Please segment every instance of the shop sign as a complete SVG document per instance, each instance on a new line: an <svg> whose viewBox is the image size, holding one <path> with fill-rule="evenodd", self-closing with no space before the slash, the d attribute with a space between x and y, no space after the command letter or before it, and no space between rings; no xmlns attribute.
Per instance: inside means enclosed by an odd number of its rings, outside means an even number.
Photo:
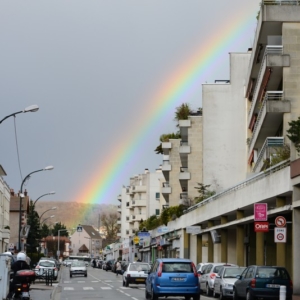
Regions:
<svg viewBox="0 0 300 300"><path fill-rule="evenodd" d="M150 245L150 238L146 239L144 239L143 246L144 247L149 247Z"/></svg>
<svg viewBox="0 0 300 300"><path fill-rule="evenodd" d="M187 226L186 229L186 233L191 234L199 234L201 231L201 227L199 226Z"/></svg>
<svg viewBox="0 0 300 300"><path fill-rule="evenodd" d="M268 209L267 203L255 203L254 206L254 221L267 221L268 219L267 213Z"/></svg>
<svg viewBox="0 0 300 300"><path fill-rule="evenodd" d="M255 222L254 225L254 231L257 232L269 232L269 222Z"/></svg>
<svg viewBox="0 0 300 300"><path fill-rule="evenodd" d="M169 232L169 228L165 226L161 227L160 226L157 230L157 233L161 233L160 234Z"/></svg>
<svg viewBox="0 0 300 300"><path fill-rule="evenodd" d="M159 245L160 245L160 243L161 237L156 237L156 244Z"/></svg>
<svg viewBox="0 0 300 300"><path fill-rule="evenodd" d="M156 239L157 238L151 238L151 240L150 244L152 245L156 245L157 244Z"/></svg>
<svg viewBox="0 0 300 300"><path fill-rule="evenodd" d="M161 238L160 242L160 246L164 246L169 245L169 242L165 239L167 238Z"/></svg>

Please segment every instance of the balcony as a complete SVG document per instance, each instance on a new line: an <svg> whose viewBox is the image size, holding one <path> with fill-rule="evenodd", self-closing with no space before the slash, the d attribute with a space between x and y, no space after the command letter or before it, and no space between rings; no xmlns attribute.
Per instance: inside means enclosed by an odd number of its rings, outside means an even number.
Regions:
<svg viewBox="0 0 300 300"><path fill-rule="evenodd" d="M162 172L168 172L172 170L172 167L169 160L163 160L162 168Z"/></svg>
<svg viewBox="0 0 300 300"><path fill-rule="evenodd" d="M122 224L121 218L119 218L121 217L117 218L117 223L118 225Z"/></svg>
<svg viewBox="0 0 300 300"><path fill-rule="evenodd" d="M181 167L180 170L179 176L179 180L190 180L191 176L190 171L189 173L188 168L185 167Z"/></svg>
<svg viewBox="0 0 300 300"><path fill-rule="evenodd" d="M117 211L120 212L122 211L121 206L122 205L118 205L117 207Z"/></svg>
<svg viewBox="0 0 300 300"><path fill-rule="evenodd" d="M122 201L122 196L120 195L118 195L118 199L117 197L118 201L122 202L120 201Z"/></svg>
<svg viewBox="0 0 300 300"><path fill-rule="evenodd" d="M284 138L282 137L268 137L265 142L259 153L253 169L254 172L260 172L264 165L265 160L267 159L271 159L271 155L274 154L275 154L275 150L276 148L284 146Z"/></svg>
<svg viewBox="0 0 300 300"><path fill-rule="evenodd" d="M172 190L170 185L169 182L164 182L163 185L162 190L162 194L171 194Z"/></svg>
<svg viewBox="0 0 300 300"><path fill-rule="evenodd" d="M117 236L120 237L121 237L121 232L119 232L121 231L117 232Z"/></svg>
<svg viewBox="0 0 300 300"><path fill-rule="evenodd" d="M273 46L267 45L264 53L262 58L262 62L258 73L256 83L253 94L251 106L249 112L248 118L249 122L249 127L251 122L252 116L258 113L260 104L261 103L265 88L267 85L269 90L277 88L282 78L283 67L288 67L290 64L290 56L283 54L283 45L275 45Z"/></svg>
<svg viewBox="0 0 300 300"><path fill-rule="evenodd" d="M179 120L178 124L179 122L179 127L182 128L186 128L191 127L191 120Z"/></svg>
<svg viewBox="0 0 300 300"><path fill-rule="evenodd" d="M10 239L10 229L3 229L1 230L0 228L0 238L2 235L2 239Z"/></svg>
<svg viewBox="0 0 300 300"><path fill-rule="evenodd" d="M130 219L130 217L128 216L126 216L126 221L129 221Z"/></svg>
<svg viewBox="0 0 300 300"><path fill-rule="evenodd" d="M180 144L179 150L179 154L190 154L191 152L191 148L188 143L187 141L181 141Z"/></svg>
<svg viewBox="0 0 300 300"><path fill-rule="evenodd" d="M267 137L275 135L277 130L283 121L283 114L290 112L291 105L290 101L282 100L284 99L282 91L270 91L267 92L261 105L260 110L253 128L252 136L249 141L249 157L252 155L253 149L261 149Z"/></svg>
<svg viewBox="0 0 300 300"><path fill-rule="evenodd" d="M132 206L135 207L139 207L146 206L146 200L135 200L133 201L132 202Z"/></svg>
<svg viewBox="0 0 300 300"><path fill-rule="evenodd" d="M144 185L138 185L140 186L135 186L135 190L133 191L136 193L140 193L148 191L147 190L146 186Z"/></svg>
<svg viewBox="0 0 300 300"><path fill-rule="evenodd" d="M162 147L163 151L165 149L171 149L172 147L172 146L171 142L162 142Z"/></svg>

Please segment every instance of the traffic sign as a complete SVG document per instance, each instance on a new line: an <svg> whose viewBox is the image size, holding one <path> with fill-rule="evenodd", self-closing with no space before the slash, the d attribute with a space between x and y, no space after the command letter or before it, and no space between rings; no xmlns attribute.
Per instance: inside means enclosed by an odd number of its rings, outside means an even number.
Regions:
<svg viewBox="0 0 300 300"><path fill-rule="evenodd" d="M276 217L275 221L275 225L278 227L285 227L286 225L286 221L285 217L281 216L277 216L279 217Z"/></svg>
<svg viewBox="0 0 300 300"><path fill-rule="evenodd" d="M267 221L268 219L268 207L267 203L255 203L254 206L254 221Z"/></svg>
<svg viewBox="0 0 300 300"><path fill-rule="evenodd" d="M136 235L133 239L134 244L139 244L140 238L137 236Z"/></svg>
<svg viewBox="0 0 300 300"><path fill-rule="evenodd" d="M8 248L9 251L14 251L14 243L9 243Z"/></svg>
<svg viewBox="0 0 300 300"><path fill-rule="evenodd" d="M77 232L82 232L82 226L78 225L80 226L77 226Z"/></svg>
<svg viewBox="0 0 300 300"><path fill-rule="evenodd" d="M274 242L277 243L286 243L286 239L287 235L286 228L284 227L275 227L274 230Z"/></svg>

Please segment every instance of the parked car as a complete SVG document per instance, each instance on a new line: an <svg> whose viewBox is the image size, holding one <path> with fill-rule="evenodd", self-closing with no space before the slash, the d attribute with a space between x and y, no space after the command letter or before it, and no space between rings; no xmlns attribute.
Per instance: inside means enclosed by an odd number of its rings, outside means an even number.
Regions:
<svg viewBox="0 0 300 300"><path fill-rule="evenodd" d="M71 266L70 264L70 269L69 273L71 278L74 275L84 275L84 277L87 277L87 267L85 262L83 261L72 261Z"/></svg>
<svg viewBox="0 0 300 300"><path fill-rule="evenodd" d="M123 286L124 286L128 287L130 283L139 284L145 284L146 278L148 277L148 273L150 269L150 265L148 263L138 262L129 263L129 264L126 269L122 276Z"/></svg>
<svg viewBox="0 0 300 300"><path fill-rule="evenodd" d="M63 261L63 265L69 267L71 264L72 260L68 259L66 259Z"/></svg>
<svg viewBox="0 0 300 300"><path fill-rule="evenodd" d="M200 289L196 267L192 261L188 259L169 258L167 259L157 259L152 267L146 280L145 291L145 299L151 299L156 300L160 297L166 296L182 296L188 298L193 297L193 300L200 300Z"/></svg>
<svg viewBox="0 0 300 300"><path fill-rule="evenodd" d="M57 260L54 258L49 258L43 257L39 259L41 260L39 261L44 260L50 260L54 262L58 270L60 270L60 267L61 263Z"/></svg>
<svg viewBox="0 0 300 300"><path fill-rule="evenodd" d="M215 278L217 274L222 266L237 266L233 264L223 263L210 263L206 265L205 266L205 267L201 273L200 272L201 276L199 278L200 287L202 291L206 291L206 295L208 296L212 296L213 295L214 283Z"/></svg>
<svg viewBox="0 0 300 300"><path fill-rule="evenodd" d="M52 272L53 279L56 280L58 275L58 270L56 264L53 260L49 260L43 259L38 262L38 263L35 267L36 278L39 279L45 279L47 272L50 271Z"/></svg>
<svg viewBox="0 0 300 300"><path fill-rule="evenodd" d="M249 300L261 298L266 299L279 299L280 286L286 286L286 299L291 300L293 292L293 285L292 281L288 272L284 267L270 266L261 266L253 265L246 268L243 273L239 276L233 287L233 299L236 300L241 298L245 298Z"/></svg>
<svg viewBox="0 0 300 300"><path fill-rule="evenodd" d="M224 299L228 297L232 298L233 296L233 287L234 283L237 279L237 276L241 275L241 274L245 269L245 267L234 267L225 266L221 267L218 273L215 278L214 285L213 295L215 298L219 297L220 299Z"/></svg>

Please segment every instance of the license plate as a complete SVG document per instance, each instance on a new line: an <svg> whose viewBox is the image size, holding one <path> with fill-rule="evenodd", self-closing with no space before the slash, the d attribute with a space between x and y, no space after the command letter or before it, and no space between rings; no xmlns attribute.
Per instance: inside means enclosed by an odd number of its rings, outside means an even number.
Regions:
<svg viewBox="0 0 300 300"><path fill-rule="evenodd" d="M136 279L136 281L145 281L145 279L141 279L140 278Z"/></svg>
<svg viewBox="0 0 300 300"><path fill-rule="evenodd" d="M183 281L186 279L184 278L172 278L172 281Z"/></svg>
<svg viewBox="0 0 300 300"><path fill-rule="evenodd" d="M280 288L280 285L276 284L267 284L266 287L269 288Z"/></svg>

